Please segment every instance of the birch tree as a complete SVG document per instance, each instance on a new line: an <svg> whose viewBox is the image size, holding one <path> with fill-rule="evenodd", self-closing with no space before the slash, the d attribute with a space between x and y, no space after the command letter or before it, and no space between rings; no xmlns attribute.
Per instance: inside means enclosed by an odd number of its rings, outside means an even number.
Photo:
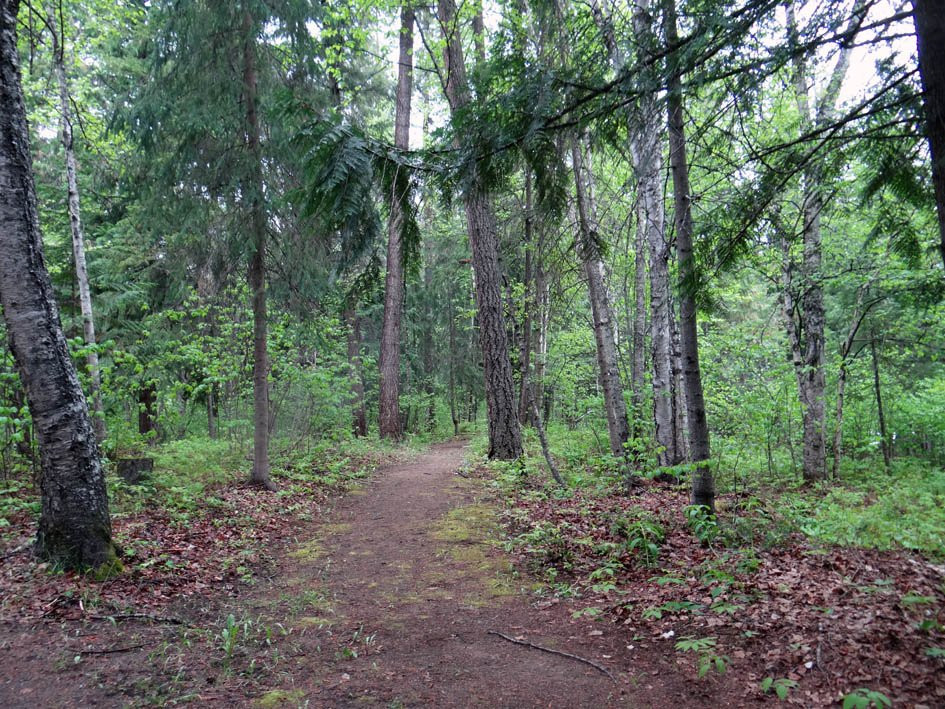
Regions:
<svg viewBox="0 0 945 709"><path fill-rule="evenodd" d="M104 473L86 401L68 350L43 253L17 50L16 33L18 1L0 0L0 299L9 342L24 387L40 451L40 478L41 506L36 548L39 556L71 569L97 568L108 572L121 569L112 540Z"/></svg>
<svg viewBox="0 0 945 709"><path fill-rule="evenodd" d="M94 413L93 424L98 442L104 440L106 432L101 390L101 380L90 285L86 260L85 238L81 216L77 161L75 152L71 96L65 60L65 32L56 19L57 14L51 5L47 9L46 20L50 36L54 70L58 91L60 126L60 135L65 154L67 183L68 209L73 254L85 343L87 347L86 361L91 382L90 391ZM62 11L60 3L59 12L60 16Z"/></svg>

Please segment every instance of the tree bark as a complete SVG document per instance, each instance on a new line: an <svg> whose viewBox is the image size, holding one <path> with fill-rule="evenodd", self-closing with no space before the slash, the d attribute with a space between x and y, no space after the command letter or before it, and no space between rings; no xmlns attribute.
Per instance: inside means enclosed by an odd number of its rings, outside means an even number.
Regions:
<svg viewBox="0 0 945 709"><path fill-rule="evenodd" d="M643 411L643 388L645 384L646 360L646 311L647 245L665 242L665 225L661 179L663 157L660 136L660 119L659 100L655 91L645 91L635 106L636 111L627 122L630 142L630 157L637 182L637 225L634 243L633 271L634 314L633 319L633 351L630 380L633 414L634 436L642 433ZM657 46L649 0L639 0L633 4L633 33L641 52L646 53ZM658 81L655 65L652 70L643 72L643 82L652 79Z"/></svg>
<svg viewBox="0 0 945 709"><path fill-rule="evenodd" d="M530 384L534 390L534 395L539 411L543 412L544 421L548 422L550 412L546 409L545 380L547 364L548 342L548 334L550 319L550 284L544 258L544 230L538 234L536 253L535 276L535 291L537 324L535 340L534 365L534 373L530 380Z"/></svg>
<svg viewBox="0 0 945 709"><path fill-rule="evenodd" d="M646 264L646 235L642 223L644 217L643 210L638 199L636 235L634 245L634 304L631 367L632 436L639 437L643 433L645 372L646 362L646 279L647 275Z"/></svg>
<svg viewBox="0 0 945 709"><path fill-rule="evenodd" d="M248 11L243 14L243 85L245 106L246 146L250 167L247 183L243 186L246 191L252 237L252 251L249 264L248 277L252 300L254 353L253 366L254 412L254 458L251 483L269 490L277 489L270 479L269 446L270 431L268 333L266 281L266 261L267 226L263 200L263 186L260 132L257 110L257 77L254 23Z"/></svg>
<svg viewBox="0 0 945 709"><path fill-rule="evenodd" d="M640 285L641 271L646 270L641 245L646 244L649 252L653 409L654 433L658 448L658 463L662 466L677 465L684 457L677 444L677 418L674 414L673 332L675 328L672 306L669 267L671 247L666 238L662 178L663 174L660 105L656 89L661 83L657 62L642 71L640 76L641 96L634 103L628 116L628 131L631 160L637 187L637 253L635 266L637 274L637 321L645 320L642 304L646 298ZM632 25L635 39L641 53L652 54L657 51L657 34L649 0L637 0L633 5ZM617 71L623 70L625 59L619 51L610 20L599 9L595 14L611 55L611 61ZM634 396L640 398L635 386ZM638 358L643 357L642 346Z"/></svg>
<svg viewBox="0 0 945 709"><path fill-rule="evenodd" d="M138 390L138 427L139 435L148 439L149 444L155 439L149 435L157 430L155 425L156 413L155 408L157 397L156 385L150 381L148 384L140 386Z"/></svg>
<svg viewBox="0 0 945 709"><path fill-rule="evenodd" d="M456 331L455 314L453 304L453 298L454 294L452 288L450 288L447 295L449 344L449 372L448 391L451 418L454 436L459 436L459 418L456 399L456 378L455 374L456 360Z"/></svg>
<svg viewBox="0 0 945 709"><path fill-rule="evenodd" d="M208 436L211 440L215 440L218 436L217 409L217 405L215 393L216 385L214 384L208 388L206 397L208 428Z"/></svg>
<svg viewBox="0 0 945 709"><path fill-rule="evenodd" d="M945 265L945 11L940 0L913 0L913 15L916 32L919 71L922 83L926 122L926 130L932 161L932 177L938 218L940 255Z"/></svg>
<svg viewBox="0 0 945 709"><path fill-rule="evenodd" d="M379 434L384 438L399 440L403 433L400 417L399 395L401 332L405 288L404 271L403 233L404 217L401 207L401 195L397 194L398 182L395 178L391 200L388 230L387 265L385 285L385 296L379 360L380 375L379 384ZM409 148L409 137L412 84L412 62L414 11L406 4L401 7L401 24L399 44L398 82L396 96L394 143L396 148L405 151Z"/></svg>
<svg viewBox="0 0 945 709"><path fill-rule="evenodd" d="M37 537L37 553L44 558L71 569L95 568L118 571L121 567L112 540L105 479L88 407L68 350L43 253L17 52L16 29L18 1L0 0L0 298L9 342L26 394L40 451L41 467L40 475L41 509Z"/></svg>
<svg viewBox="0 0 945 709"><path fill-rule="evenodd" d="M580 237L577 241L577 250L587 281L592 314L600 381L602 385L611 453L616 457L623 459L627 456L626 445L629 438L629 426L618 366L613 313L605 281L605 268L600 252L596 210L593 199L591 169L581 139L575 139L572 145L572 164L575 178L576 196L580 228Z"/></svg>
<svg viewBox="0 0 945 709"><path fill-rule="evenodd" d="M491 200L477 165L472 165L464 195L468 236L472 253L481 348L483 357L489 434L489 458L516 459L522 456L522 445L501 295L501 274L495 218ZM462 111L471 100L459 34L455 25L457 13L454 0L437 0L438 16L446 41L444 52L445 67L444 88L453 116Z"/></svg>
<svg viewBox="0 0 945 709"><path fill-rule="evenodd" d="M94 414L93 425L98 443L103 441L106 434L104 414L101 391L101 379L98 354L95 348L96 338L89 280L86 261L84 232L81 219L80 198L77 176L77 163L75 154L70 95L64 57L65 50L60 41L60 29L56 21L55 14L50 6L47 11L47 20L52 38L52 48L55 74L58 86L61 134L66 160L68 210L74 259L85 343L89 349L86 358L91 384L91 396Z"/></svg>
<svg viewBox="0 0 945 709"><path fill-rule="evenodd" d="M538 434L543 456L545 459L552 477L559 486L565 487L566 485L555 462L551 454L545 429L540 412L535 401L532 388L526 386L526 391L528 398L528 403L536 430Z"/></svg>
<svg viewBox="0 0 945 709"><path fill-rule="evenodd" d="M695 296L696 270L693 252L693 229L684 119L684 108L681 75L676 65L677 57L672 51L678 44L675 0L666 0L665 7L666 41L670 50L667 69L667 104L670 166L673 180L673 195L677 250L679 264L680 342L689 434L690 460L695 466L692 483L692 504L714 508L715 493L713 476L708 463L711 451L698 351L697 312Z"/></svg>
<svg viewBox="0 0 945 709"><path fill-rule="evenodd" d="M432 249L428 246L425 260L424 271L423 329L422 336L423 390L426 395L427 425L427 430L433 433L436 429L435 380L436 379L435 364L436 347L434 339L435 333L434 296L433 285L434 274ZM433 215L429 215L431 224Z"/></svg>

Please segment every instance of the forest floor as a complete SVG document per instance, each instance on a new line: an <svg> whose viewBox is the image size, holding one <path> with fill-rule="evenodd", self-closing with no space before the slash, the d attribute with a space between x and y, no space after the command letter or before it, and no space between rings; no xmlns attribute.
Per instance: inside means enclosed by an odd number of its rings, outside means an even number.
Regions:
<svg viewBox="0 0 945 709"><path fill-rule="evenodd" d="M161 541L163 563L152 566L144 556L122 578L103 585L75 577L51 576L21 555L1 557L0 649L4 657L0 685L0 707L168 705L291 707L382 706L596 707L747 706L773 701L779 685L789 701L807 706L827 705L843 696L821 664L845 675L855 660L854 686L872 686L892 670L890 693L902 688L902 706L940 706L945 693L937 658L925 656L913 628L888 637L911 620L940 619L944 588L939 568L910 557L874 557L851 551L842 570L849 582L825 586L822 568L837 562L826 554L809 555L820 572L790 562L795 550L781 551L783 578L761 557L755 583L774 606L726 597L740 583L688 583L691 592L728 606L682 619L678 614L698 606L675 590L712 553L699 545L674 541L681 580L641 568L642 578L620 593L606 582L615 572L598 574L579 600L554 592L523 569L537 544L506 552L504 528L554 518L574 529L593 524L602 503L576 495L564 505L518 500L503 515L495 487L466 463L464 443L450 442L408 459L389 463L342 496L296 489L277 498L246 488L230 491L244 523L207 515L177 526L155 519L158 509L120 522L118 532ZM821 597L851 605L853 656L817 619L821 640L807 638L807 615L828 604ZM646 602L666 599L664 604L641 618L623 593ZM653 507L676 505L675 493L654 488L648 494ZM894 594L899 579L885 580L884 564L907 575L908 595ZM774 667L777 684L762 692L758 684ZM233 563L233 546L246 550L241 564ZM695 634L714 633L711 644Z"/></svg>

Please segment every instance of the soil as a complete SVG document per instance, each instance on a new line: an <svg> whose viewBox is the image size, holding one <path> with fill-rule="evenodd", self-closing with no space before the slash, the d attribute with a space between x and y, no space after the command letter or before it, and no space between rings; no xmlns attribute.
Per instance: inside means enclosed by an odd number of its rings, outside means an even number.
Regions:
<svg viewBox="0 0 945 709"><path fill-rule="evenodd" d="M381 468L366 485L340 498L331 510L300 529L256 582L240 588L238 595L171 604L165 616L144 618L84 615L81 620L7 620L0 628L3 669L0 673L0 707L115 706L192 703L199 706L322 707L369 706L404 707L643 707L749 705L756 702L730 674L696 678L692 661L674 650L672 639L633 638L629 630L612 622L574 615L575 606L541 593L534 579L515 567L502 549L497 507L486 482L464 474L464 444L451 441L410 461Z"/></svg>

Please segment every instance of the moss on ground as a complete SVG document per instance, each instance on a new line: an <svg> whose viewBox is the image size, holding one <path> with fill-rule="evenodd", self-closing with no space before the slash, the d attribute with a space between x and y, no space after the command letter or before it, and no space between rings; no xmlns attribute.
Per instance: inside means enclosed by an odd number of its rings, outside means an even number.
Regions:
<svg viewBox="0 0 945 709"><path fill-rule="evenodd" d="M439 520L434 524L432 536L437 540L449 542L491 542L497 538L499 528L494 509L487 505L477 503L451 509Z"/></svg>
<svg viewBox="0 0 945 709"><path fill-rule="evenodd" d="M256 705L262 709L276 709L282 707L297 706L301 703L305 696L304 690L272 690L263 695L256 700Z"/></svg>

